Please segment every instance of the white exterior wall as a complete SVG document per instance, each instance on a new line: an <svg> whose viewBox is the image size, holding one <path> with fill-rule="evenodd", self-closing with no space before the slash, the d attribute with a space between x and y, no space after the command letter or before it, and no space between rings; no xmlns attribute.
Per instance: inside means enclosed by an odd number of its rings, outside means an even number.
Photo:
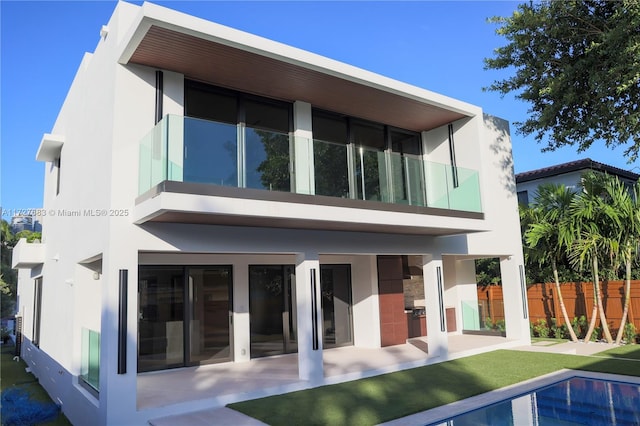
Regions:
<svg viewBox="0 0 640 426"><path fill-rule="evenodd" d="M540 179L533 180L517 184L517 192L523 191L527 191L529 204L533 202L537 192L538 186L542 184L549 183L561 184L570 189L576 192L579 191L579 185L581 181L581 176L584 171L577 171Z"/></svg>
<svg viewBox="0 0 640 426"><path fill-rule="evenodd" d="M475 116L454 122L457 166L479 170L485 220L432 216L420 219L408 214L369 210L366 220L383 223L415 221L446 227L457 226L488 231L450 237L351 232L160 223L133 224L132 216L138 194L138 142L154 127L155 69L139 66L118 64L122 48L142 9L127 3L119 3L109 25L109 32L91 56L86 54L51 134L63 135L61 193L55 196L55 173L45 173L44 210L54 212L43 219L43 239L47 249L43 268L19 272L20 311L24 316L25 337L31 334L33 311L33 277L44 276L40 350L27 344L25 357L74 424L143 424L152 415L136 410L137 348L137 289L139 264L232 264L234 269L234 362L249 362L248 264L256 263L297 264L302 274L322 263L349 263L352 270L354 345L373 349L381 345L376 255L423 255L430 349L444 360L447 353L446 331L440 331L436 285L437 270L443 272L443 305L456 307L458 330L462 328L459 300L475 292L473 261L455 256L500 256L502 260L505 301L519 298L518 267L522 261L510 142L507 123L482 115L481 108L466 106ZM80 368L81 331L83 327L101 332L100 396L97 400L76 383ZM117 374L117 338L119 291L118 271L128 270L127 373ZM164 72L163 114L183 115L184 78L178 73ZM426 160L450 164L447 125L423 133ZM300 102L295 104L297 155L311 163L310 146L309 104ZM528 340L528 326L522 321L520 307L506 308L508 336ZM301 350L301 375L317 382L321 358ZM282 204L260 214L278 217L288 214L308 217L309 205ZM312 206L317 215L346 223L365 219L361 217L344 218L336 207ZM313 180L297 169L300 191L313 193ZM254 200L228 200L225 207L231 213ZM307 295L301 292L298 307L308 314ZM188 208L202 206L204 199L190 196ZM85 263L101 259L99 276ZM87 210L108 214L97 216L86 215ZM434 95L441 103L447 98Z"/></svg>

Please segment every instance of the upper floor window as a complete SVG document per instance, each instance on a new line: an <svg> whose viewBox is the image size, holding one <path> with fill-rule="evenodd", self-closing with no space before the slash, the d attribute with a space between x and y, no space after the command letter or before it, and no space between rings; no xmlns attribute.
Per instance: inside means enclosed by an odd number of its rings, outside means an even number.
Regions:
<svg viewBox="0 0 640 426"><path fill-rule="evenodd" d="M184 146L184 181L213 183L221 185L282 191L291 191L291 178L290 133L292 129L292 106L288 103L237 92L187 80L185 84L185 105Z"/></svg>
<svg viewBox="0 0 640 426"><path fill-rule="evenodd" d="M528 191L524 190L525 191L519 191L517 192L517 196L518 204L521 205L528 206L529 204L528 195Z"/></svg>
<svg viewBox="0 0 640 426"><path fill-rule="evenodd" d="M422 155L421 137L419 133L403 129L396 128L382 124L345 116L336 113L314 109L312 115L312 129L314 139L327 142L346 144L351 143L366 149L370 148L377 151L383 151L388 150L392 152L403 154Z"/></svg>
<svg viewBox="0 0 640 426"><path fill-rule="evenodd" d="M34 280L34 301L33 322L32 339L32 343L36 346L40 345L41 316L42 300L42 286L43 278L39 277Z"/></svg>
<svg viewBox="0 0 640 426"><path fill-rule="evenodd" d="M61 158L59 157L53 161L53 171L55 174L56 183L55 184L55 193L57 196L60 192L61 169Z"/></svg>

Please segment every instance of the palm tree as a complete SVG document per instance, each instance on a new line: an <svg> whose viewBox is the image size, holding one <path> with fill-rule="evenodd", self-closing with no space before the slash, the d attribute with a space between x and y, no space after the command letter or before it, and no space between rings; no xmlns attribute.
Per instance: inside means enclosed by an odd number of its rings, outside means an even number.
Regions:
<svg viewBox="0 0 640 426"><path fill-rule="evenodd" d="M623 312L618 331L616 336L615 343L620 344L624 331L625 324L627 319L630 301L631 283L631 269L633 260L638 256L640 236L640 182L636 183L633 189L633 197L626 186L620 180L616 178L607 183L606 190L608 201L616 210L620 217L620 225L617 231L619 250L618 256L625 267L625 280L624 303Z"/></svg>
<svg viewBox="0 0 640 426"><path fill-rule="evenodd" d="M601 322L603 333L608 343L613 343L601 298L600 289L599 270L600 260L613 264L619 247L615 230L621 225L620 217L614 207L605 201L604 196L607 182L612 179L609 175L591 172L582 175L582 184L583 192L574 198L571 204L567 225L575 237L569 251L569 258L572 263L582 268L585 263L589 263L593 275L594 297L594 305L589 328L585 337L585 342L589 341L594 330L598 314Z"/></svg>
<svg viewBox="0 0 640 426"><path fill-rule="evenodd" d="M571 325L562 296L558 273L558 261L564 258L566 250L572 243L572 235L564 225L569 207L575 195L574 193L563 185L551 184L544 184L539 186L532 206L527 213L530 223L524 235L530 258L537 261L539 265L551 264L558 300L563 318L572 341L577 342L577 337Z"/></svg>

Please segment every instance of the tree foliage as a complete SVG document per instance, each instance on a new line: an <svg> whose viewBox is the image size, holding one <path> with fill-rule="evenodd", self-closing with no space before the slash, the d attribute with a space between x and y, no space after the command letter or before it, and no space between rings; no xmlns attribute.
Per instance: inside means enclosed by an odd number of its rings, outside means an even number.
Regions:
<svg viewBox="0 0 640 426"><path fill-rule="evenodd" d="M528 272L535 271L539 265L543 270L549 266L559 272L559 265L564 264L590 275L594 284L594 303L585 340L587 342L595 329L597 317L601 320L602 331L608 342L613 342L606 316L605 303L599 284L601 278L618 280L622 275L625 280L624 312L615 341L620 342L623 334L630 295L634 265L637 274L637 266L640 232L640 182L630 189L615 176L590 171L581 176L580 191L574 194L562 186L541 184L531 207L520 206L524 240L524 251ZM560 282L565 281L554 272L556 285L562 310L563 304L560 292ZM568 324L567 316L563 313Z"/></svg>
<svg viewBox="0 0 640 426"><path fill-rule="evenodd" d="M546 141L543 151L554 150L563 146L577 146L578 152L582 152L597 141L602 141L607 147L624 146L629 162L636 161L640 148L640 109L637 102L640 97L640 0L548 0L521 4L511 17L494 17L489 20L500 25L496 32L508 41L506 45L495 50L495 57L485 59L485 69L515 69L512 76L495 82L486 89L503 94L515 93L516 97L530 103L529 115L525 121L514 123L523 135L534 135L537 142Z"/></svg>
<svg viewBox="0 0 640 426"><path fill-rule="evenodd" d="M478 286L501 285L501 279L500 258L483 258L475 260L476 274L476 281Z"/></svg>
<svg viewBox="0 0 640 426"><path fill-rule="evenodd" d="M4 318L12 315L14 311L17 286L17 279L16 272L11 267L11 258L13 248L17 241L7 221L2 220L1 224L2 238L0 249L1 264L0 275L0 316Z"/></svg>

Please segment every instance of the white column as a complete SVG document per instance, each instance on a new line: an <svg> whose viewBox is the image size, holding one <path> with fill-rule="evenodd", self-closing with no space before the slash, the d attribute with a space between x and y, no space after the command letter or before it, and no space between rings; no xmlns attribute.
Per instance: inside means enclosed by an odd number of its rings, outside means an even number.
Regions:
<svg viewBox="0 0 640 426"><path fill-rule="evenodd" d="M295 184L295 192L303 194L315 194L314 166L312 124L312 113L311 104L305 102L297 101L294 104L294 162Z"/></svg>
<svg viewBox="0 0 640 426"><path fill-rule="evenodd" d="M353 304L352 308L353 316L354 338L354 346L358 347L375 348L381 348L380 315L378 292L377 260L375 255L365 255L361 256L357 256L352 265L352 286Z"/></svg>
<svg viewBox="0 0 640 426"><path fill-rule="evenodd" d="M297 256L296 263L296 293L298 355L299 375L300 379L307 380L313 383L320 383L324 379L322 349L322 317L320 284L319 257L317 253L302 253Z"/></svg>
<svg viewBox="0 0 640 426"><path fill-rule="evenodd" d="M234 362L245 362L250 360L250 324L249 301L249 282L248 263L242 260L233 263L233 356Z"/></svg>
<svg viewBox="0 0 640 426"><path fill-rule="evenodd" d="M523 344L530 344L529 318L526 294L526 285L524 273L524 268L522 259L517 256L509 256L500 260L500 265L505 316L506 336L509 339L513 339L524 340Z"/></svg>
<svg viewBox="0 0 640 426"><path fill-rule="evenodd" d="M121 244L117 247L113 246L103 257L102 302L100 366L100 404L101 420L106 424L124 424L136 413L137 389L137 343L138 311L138 254L136 249L126 248L125 244ZM126 373L118 375L118 317L119 295L119 273L121 269L128 270L127 291L127 326ZM111 409L118 406L117 410Z"/></svg>
<svg viewBox="0 0 640 426"><path fill-rule="evenodd" d="M446 358L448 354L448 341L446 327L446 318L444 302L444 285L443 264L440 256L430 255L424 255L422 260L425 292L427 331L427 340L429 357L435 357Z"/></svg>

